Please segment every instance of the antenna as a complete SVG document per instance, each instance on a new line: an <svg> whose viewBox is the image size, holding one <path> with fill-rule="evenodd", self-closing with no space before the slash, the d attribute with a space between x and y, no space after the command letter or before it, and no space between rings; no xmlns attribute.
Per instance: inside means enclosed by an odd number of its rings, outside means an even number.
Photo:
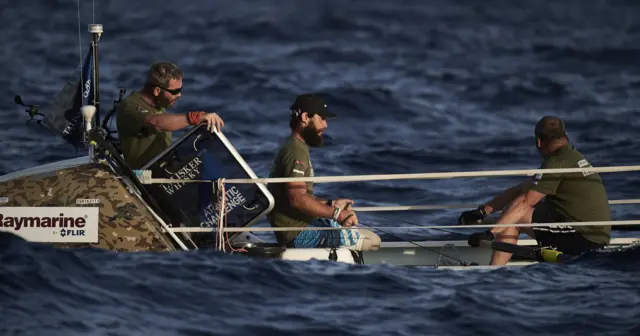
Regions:
<svg viewBox="0 0 640 336"><path fill-rule="evenodd" d="M92 79L94 87L94 97L93 106L95 106L95 117L96 127L99 127L100 117L100 108L99 85L99 73L98 42L103 32L103 24L88 24L88 30L92 35L92 42L93 64L93 77Z"/></svg>
<svg viewBox="0 0 640 336"><path fill-rule="evenodd" d="M94 128L93 125L95 119L95 128L99 130L100 112L99 81L99 73L98 42L103 32L103 24L88 24L88 30L92 35L93 70L93 76L92 80L94 88L93 105L81 106L81 112L85 121L85 133L87 140L90 131ZM89 159L91 163L95 160L95 154L93 141L89 141Z"/></svg>

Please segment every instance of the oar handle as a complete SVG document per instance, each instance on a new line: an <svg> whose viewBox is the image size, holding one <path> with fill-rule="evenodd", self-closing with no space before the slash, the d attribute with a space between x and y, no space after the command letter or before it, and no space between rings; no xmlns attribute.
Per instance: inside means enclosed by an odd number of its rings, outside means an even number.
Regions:
<svg viewBox="0 0 640 336"><path fill-rule="evenodd" d="M565 262L571 259L571 257L561 252L546 248L540 248L540 254L539 252L541 260L546 262L561 263Z"/></svg>

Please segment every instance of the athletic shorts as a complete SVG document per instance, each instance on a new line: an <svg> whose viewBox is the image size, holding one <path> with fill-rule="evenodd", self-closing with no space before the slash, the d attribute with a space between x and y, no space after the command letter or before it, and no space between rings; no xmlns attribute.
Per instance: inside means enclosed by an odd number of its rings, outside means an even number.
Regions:
<svg viewBox="0 0 640 336"><path fill-rule="evenodd" d="M321 248L328 247L332 248L343 247L349 247L356 246L361 237L357 230L304 230L306 231L301 231L291 245L296 248ZM340 227L339 223L331 219L320 218L308 225L308 227Z"/></svg>
<svg viewBox="0 0 640 336"><path fill-rule="evenodd" d="M577 255L595 249L604 247L604 245L590 241L572 227L568 225L555 227L532 227L538 246L554 249L569 255ZM554 207L545 202L541 202L536 205L532 217L532 223L560 223L569 221L566 217L558 212Z"/></svg>

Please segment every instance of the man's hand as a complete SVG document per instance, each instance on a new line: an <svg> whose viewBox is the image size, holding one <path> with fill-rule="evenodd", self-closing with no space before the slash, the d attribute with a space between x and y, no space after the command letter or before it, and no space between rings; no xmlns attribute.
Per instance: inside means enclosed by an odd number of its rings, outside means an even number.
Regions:
<svg viewBox="0 0 640 336"><path fill-rule="evenodd" d="M332 201L332 206L336 208L341 208L339 209L345 210L349 208L353 203L354 205L354 201L350 199L339 199Z"/></svg>
<svg viewBox="0 0 640 336"><path fill-rule="evenodd" d="M189 125L198 125L202 123L207 123L207 129L212 133L214 128L218 131L224 126L223 120L215 113L208 113L201 111L193 111L187 113L187 121Z"/></svg>
<svg viewBox="0 0 640 336"><path fill-rule="evenodd" d="M223 120L215 113L207 113L202 120L207 123L207 130L211 131L212 133L214 127L219 132L224 125L224 124Z"/></svg>
<svg viewBox="0 0 640 336"><path fill-rule="evenodd" d="M480 224L483 218L484 219L486 215L486 213L481 205L480 207L476 208L478 209L470 210L466 211L461 214L459 218L459 224L463 225L472 224Z"/></svg>
<svg viewBox="0 0 640 336"><path fill-rule="evenodd" d="M358 219L355 213L355 211L349 210L343 210L339 213L341 214L338 216L338 223L342 226L348 227L352 227L357 226L358 222Z"/></svg>

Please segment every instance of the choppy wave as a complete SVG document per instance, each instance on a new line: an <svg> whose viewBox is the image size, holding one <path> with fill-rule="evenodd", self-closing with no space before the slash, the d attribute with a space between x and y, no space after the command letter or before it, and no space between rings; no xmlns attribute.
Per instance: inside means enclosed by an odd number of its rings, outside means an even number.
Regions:
<svg viewBox="0 0 640 336"><path fill-rule="evenodd" d="M640 327L638 280L638 248L631 248L617 252L594 252L564 266L542 264L524 267L486 271L458 271L378 265L351 265L327 262L292 262L225 255L212 251L173 253L114 253L89 249L63 250L27 242L3 232L0 236L0 309L4 322L0 328L4 334L46 335L129 335L148 334L171 335L233 335L239 333L301 335L408 335L547 334L551 335L584 334L630 335Z"/></svg>

